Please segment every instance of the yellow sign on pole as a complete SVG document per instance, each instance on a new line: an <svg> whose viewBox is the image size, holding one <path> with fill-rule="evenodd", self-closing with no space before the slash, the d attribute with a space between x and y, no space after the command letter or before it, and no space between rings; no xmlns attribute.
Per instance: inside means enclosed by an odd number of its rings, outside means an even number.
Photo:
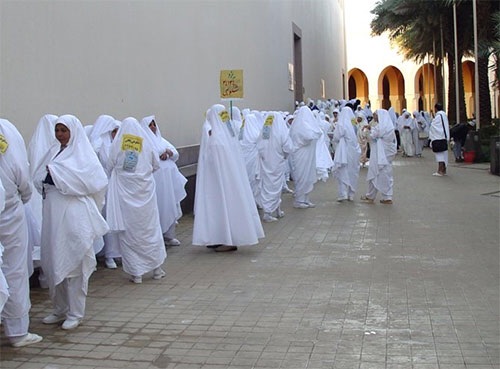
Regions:
<svg viewBox="0 0 500 369"><path fill-rule="evenodd" d="M243 99L243 70L221 70L220 75L220 95L222 99Z"/></svg>

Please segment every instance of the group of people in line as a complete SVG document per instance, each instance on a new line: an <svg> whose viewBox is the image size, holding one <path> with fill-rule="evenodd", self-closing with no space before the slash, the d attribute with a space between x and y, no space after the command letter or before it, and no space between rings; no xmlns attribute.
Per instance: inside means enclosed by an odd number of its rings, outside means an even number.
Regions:
<svg viewBox="0 0 500 369"><path fill-rule="evenodd" d="M120 258L123 269L134 283L142 283L143 275L150 274L153 279L162 279L166 274L162 267L166 259L166 245L175 246L181 245L175 235L175 227L182 214L180 203L186 195L184 187L187 181L175 163L179 156L174 146L162 137L153 115L139 120L129 117L120 122L108 115L101 115L93 125L84 127L76 116L70 115L57 116L47 114L40 119L27 149L23 139L14 125L5 119L0 120L0 206L3 210L0 215L0 264L0 309L5 335L14 347L21 347L41 341L42 337L29 331L29 280L34 264L40 267L40 282L48 287L53 309L43 320L44 324L61 324L61 329L69 330L77 328L84 317L89 278L96 268L96 255L103 254L107 268L117 268L115 258Z"/></svg>
<svg viewBox="0 0 500 369"><path fill-rule="evenodd" d="M39 253L40 277L48 288L54 310L42 320L44 324L60 324L64 330L76 329L84 318L89 279L96 267L96 255L102 255L108 268L118 268L114 259L119 258L131 282L139 284L148 273L156 281L167 275L162 268L167 256L166 246L179 246L174 229L182 214L180 203L186 195L184 187L187 181L176 165L179 155L175 147L162 136L154 115L139 120L132 117L119 121L108 115L101 115L92 126L85 126L73 115L45 115L40 120L26 151L23 139L13 124L1 118L0 125L0 309L5 335L16 348L42 341L42 337L29 331L29 277L33 271L33 254ZM207 247L219 252L235 251L238 247L255 245L265 236L261 222L275 222L284 216L280 201L283 193L294 193L293 207L299 209L315 208L310 196L316 182L333 176L338 183L338 202L353 201L357 190L360 168L369 162L367 175L368 189L360 200L373 204L380 192L380 204L392 204L393 181L392 163L397 152L396 128L391 111L358 109L356 104L347 103L318 109L304 103L298 105L294 113L231 108L217 103L207 110L202 128L196 182L192 244ZM439 124L430 123L429 140L449 136L446 115L438 110ZM436 152L440 175L446 174L447 155ZM293 179L293 192L287 185Z"/></svg>

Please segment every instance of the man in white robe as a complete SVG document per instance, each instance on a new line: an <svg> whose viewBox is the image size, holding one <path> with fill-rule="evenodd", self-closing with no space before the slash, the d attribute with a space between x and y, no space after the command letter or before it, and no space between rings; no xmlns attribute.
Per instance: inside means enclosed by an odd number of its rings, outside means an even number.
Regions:
<svg viewBox="0 0 500 369"><path fill-rule="evenodd" d="M9 287L9 295L1 314L2 324L6 336L13 347L21 347L42 341L41 336L28 332L29 324L29 311L31 307L29 293L28 256L28 232L25 214L24 204L28 202L32 193L29 175L28 163L24 140L15 127L8 120L0 119L0 179L5 191L5 206L0 215L0 242L4 247L2 271Z"/></svg>
<svg viewBox="0 0 500 369"><path fill-rule="evenodd" d="M371 154L370 163L367 176L368 188L366 195L361 197L361 200L373 204L378 192L382 193L380 203L385 204L392 204L393 198L393 178L392 163L397 151L397 143L394 131L394 127L388 112L384 109L380 109L375 112L373 123L370 127L370 140Z"/></svg>
<svg viewBox="0 0 500 369"><path fill-rule="evenodd" d="M246 172L237 137L231 124L229 113L223 105L217 104L209 109L202 130L196 182L194 208L193 245L213 247L216 252L234 251L239 246L255 245L264 234Z"/></svg>
<svg viewBox="0 0 500 369"><path fill-rule="evenodd" d="M276 112L272 112L267 115L263 128L257 142L261 172L262 184L261 195L263 212L263 222L273 222L284 216L284 212L280 209L284 175L287 163L287 156L293 149L286 124L282 115Z"/></svg>
<svg viewBox="0 0 500 369"><path fill-rule="evenodd" d="M333 139L336 144L336 149L334 158L333 175L337 180L338 186L338 202L353 201L355 193L357 189L359 173L359 160L361 152L353 124L355 120L352 109L346 106L341 110L338 123L335 130Z"/></svg>
<svg viewBox="0 0 500 369"><path fill-rule="evenodd" d="M442 139L446 139L448 144L450 139L449 122L446 114L443 110L441 103L435 103L435 116L430 125L429 138L431 142L430 146L432 147L432 141ZM447 175L448 157L448 150L440 152L434 152L435 156L435 159L438 164L438 170L432 175L440 177Z"/></svg>
<svg viewBox="0 0 500 369"><path fill-rule="evenodd" d="M105 234L109 229L100 211L104 203L104 198L108 181L105 173L91 145L79 120L74 115L63 115L56 120L55 129L56 142L51 146L34 171L33 181L35 186L44 199L43 204L41 255L41 265L46 277L54 312L43 319L43 324L56 324L63 321L62 329L69 330L78 327L84 317L89 278L95 269L96 261L93 246L94 240Z"/></svg>
<svg viewBox="0 0 500 369"><path fill-rule="evenodd" d="M298 110L289 131L290 138L293 146L293 150L291 154L292 170L292 176L295 187L295 196L294 207L299 209L314 208L315 204L310 201L309 195L312 191L317 180L316 169L316 144L321 135L321 130L317 124L310 108L306 106L302 106Z"/></svg>
<svg viewBox="0 0 500 369"><path fill-rule="evenodd" d="M175 162L179 159L179 154L175 147L161 135L160 129L155 120L155 116L149 116L142 119L140 123L152 145L159 157L159 169L155 171L153 175L156 185L156 193L162 233L167 246L180 246L180 242L176 237L176 226L179 220L182 216L181 202L186 196L185 186L188 180L181 174Z"/></svg>
<svg viewBox="0 0 500 369"><path fill-rule="evenodd" d="M118 232L123 270L130 275L130 282L141 284L143 275L152 271L154 279L158 280L164 277L165 273L161 267L167 256L163 239L156 195L155 181L152 173L160 168L158 153L153 147L144 130L135 118L125 118L112 144L109 157L112 170L109 185L106 218L112 232Z"/></svg>

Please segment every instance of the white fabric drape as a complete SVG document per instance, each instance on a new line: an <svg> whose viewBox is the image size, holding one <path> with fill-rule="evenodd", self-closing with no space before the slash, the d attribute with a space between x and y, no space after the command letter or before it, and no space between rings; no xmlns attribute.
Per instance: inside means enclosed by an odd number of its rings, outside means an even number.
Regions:
<svg viewBox="0 0 500 369"><path fill-rule="evenodd" d="M339 119L335 129L333 139L336 143L336 147L334 159L333 173L338 182L346 187L350 193L356 192L359 174L359 160L361 152L355 131L353 127L354 114L349 107L344 107L339 114Z"/></svg>
<svg viewBox="0 0 500 369"><path fill-rule="evenodd" d="M198 165L194 210L193 245L214 245L219 244L237 246L253 245L258 243L258 239L264 237L264 233L245 169L245 166L238 141L238 137L234 135L229 118L229 114L223 105L216 104L210 108L207 114L207 119L203 126Z"/></svg>
<svg viewBox="0 0 500 369"><path fill-rule="evenodd" d="M156 123L156 133L153 133L149 127L150 123L155 120L155 116L149 116L142 119L140 123L145 132L146 136L151 140L154 149L158 156L164 153L167 149L173 152L173 155L164 160L159 160L159 169L154 172L153 176L156 184L155 188L157 198L161 229L164 235L182 216L182 211L180 203L186 196L185 187L187 180L178 169L176 162L179 157L178 151L171 143L162 137L160 129Z"/></svg>
<svg viewBox="0 0 500 369"><path fill-rule="evenodd" d="M378 123L371 128L370 133L371 156L367 176L367 181L372 182L375 188L383 194L386 198L392 196L393 181L392 172L392 162L397 152L397 144L392 121L387 111L383 109L376 110Z"/></svg>
<svg viewBox="0 0 500 369"><path fill-rule="evenodd" d="M0 179L5 190L5 206L0 215L0 243L4 246L2 270L9 288L10 295L5 304L1 314L6 336L11 337L24 336L28 331L29 319L28 314L30 307L28 269L28 233L23 203L27 202L30 198L32 193L29 174L29 167L24 140L13 124L6 120L0 118Z"/></svg>
<svg viewBox="0 0 500 369"><path fill-rule="evenodd" d="M38 191L45 194L43 207L41 260L42 268L47 279L50 295L54 296L55 286L61 283L64 279L79 275L83 276L84 282L83 287L86 293L88 285L88 280L96 266L95 255L92 246L95 239L105 234L109 229L105 221L100 213L103 203L108 180L104 171L89 141L79 120L71 115L64 115L57 119L56 124L61 123L70 130L70 140L62 152L58 140L53 144L35 169L33 181ZM47 175L49 171L55 185L43 184Z"/></svg>
<svg viewBox="0 0 500 369"><path fill-rule="evenodd" d="M431 148L432 146L432 140L444 139L446 138L449 143L450 138L449 125L448 118L443 110L437 112L435 116L430 125L429 136L430 141L431 139ZM447 167L448 165L448 150L442 152L434 153L437 162L444 162ZM444 130L442 129L444 124Z"/></svg>
<svg viewBox="0 0 500 369"><path fill-rule="evenodd" d="M246 171L252 191L255 203L261 206L261 176L260 162L258 157L257 142L262 126L257 118L255 114L249 113L246 116L242 124L239 134L239 141Z"/></svg>
<svg viewBox="0 0 500 369"><path fill-rule="evenodd" d="M290 138L293 145L293 151L291 155L292 167L292 175L295 186L295 198L296 202L305 202L307 196L313 189L314 184L317 180L316 171L316 142L321 136L321 132L310 109L306 106L302 106L298 110L289 131Z"/></svg>
<svg viewBox="0 0 500 369"><path fill-rule="evenodd" d="M153 171L158 170L160 165L157 152L151 145L151 140L146 138L146 133L135 118L125 118L112 144L109 157L112 170L110 179L106 212L106 218L112 231L118 232L122 257L123 270L134 276L140 276L162 265L166 258L166 252L163 240L160 224Z"/></svg>
<svg viewBox="0 0 500 369"><path fill-rule="evenodd" d="M262 185L261 193L262 207L265 213L273 213L279 208L281 201L281 194L287 161L287 155L291 152L293 148L283 116L278 113L274 112L267 115L262 132L259 136L257 143L261 171Z"/></svg>

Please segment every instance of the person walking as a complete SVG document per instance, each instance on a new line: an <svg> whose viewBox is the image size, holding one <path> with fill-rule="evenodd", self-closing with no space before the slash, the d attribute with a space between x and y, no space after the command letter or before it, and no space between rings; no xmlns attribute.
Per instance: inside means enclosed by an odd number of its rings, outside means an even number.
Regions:
<svg viewBox="0 0 500 369"><path fill-rule="evenodd" d="M431 142L431 147L435 155L435 159L438 164L438 170L432 174L439 177L447 175L448 157L448 147L450 138L449 123L446 113L443 111L443 107L441 103L435 103L435 116L431 123L429 134L429 138Z"/></svg>

